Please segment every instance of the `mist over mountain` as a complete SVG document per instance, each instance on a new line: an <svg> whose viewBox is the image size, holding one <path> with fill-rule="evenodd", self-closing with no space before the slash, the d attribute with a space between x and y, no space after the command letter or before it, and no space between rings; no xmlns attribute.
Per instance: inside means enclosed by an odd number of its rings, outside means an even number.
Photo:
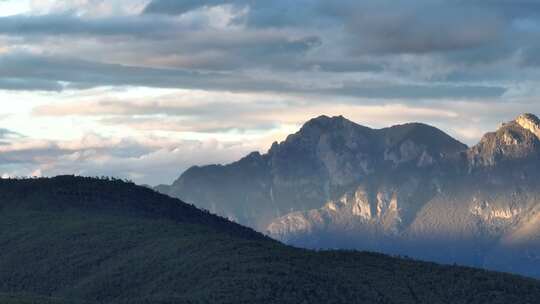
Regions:
<svg viewBox="0 0 540 304"><path fill-rule="evenodd" d="M477 145L469 148L438 129L424 124L414 123L376 130L356 124L342 117L320 117L310 120L299 131L280 143L275 143L266 154L253 153L235 163L191 168L170 186L160 186L158 190L254 228L286 243L308 248L339 248L372 250L446 263L456 263L512 272L540 277L540 120L532 114L523 114L483 137Z"/></svg>
<svg viewBox="0 0 540 304"><path fill-rule="evenodd" d="M444 266L364 252L329 251L317 252L287 246L256 232L149 189L121 181L62 176L50 179L0 180L0 303L13 304L47 303L54 304L102 304L231 303L448 303L536 303L540 297L540 281L512 275L456 266Z"/></svg>

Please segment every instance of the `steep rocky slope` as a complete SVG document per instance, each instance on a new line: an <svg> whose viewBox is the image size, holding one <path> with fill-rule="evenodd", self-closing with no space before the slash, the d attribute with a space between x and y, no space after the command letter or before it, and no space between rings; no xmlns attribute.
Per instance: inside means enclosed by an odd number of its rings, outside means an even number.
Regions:
<svg viewBox="0 0 540 304"><path fill-rule="evenodd" d="M267 231L271 236L289 243L306 247L323 248L360 248L407 255L441 262L466 264L520 273L540 277L540 229L539 215L540 203L539 120L534 116L527 114L501 126L496 132L486 134L478 144L467 151L448 158L446 167L455 169L420 173L409 170L398 178L384 174L375 182L362 182L357 189L335 201L331 201L321 208L289 214L274 220L268 227Z"/></svg>
<svg viewBox="0 0 540 304"><path fill-rule="evenodd" d="M275 238L294 245L311 248L355 248L400 254L447 263L458 263L515 272L540 277L539 225L540 187L540 120L532 114L523 114L483 137L477 145L468 148L437 129L423 124L413 123L377 130L360 126L341 117L320 117L307 122L300 131L279 144L275 143L266 155L254 153L238 162L224 166L195 167L184 173L172 186L163 188L164 192L184 199L262 231Z"/></svg>
<svg viewBox="0 0 540 304"><path fill-rule="evenodd" d="M445 155L465 150L466 146L453 139L438 129L422 124L408 124L377 130L361 126L341 117L333 117L321 116L306 123L298 133L289 136L284 142L273 144L267 154L253 153L237 162L225 166L217 165L191 168L170 186L161 186L157 188L161 192L193 203L197 206L227 217L243 224L262 230L275 218L291 212L318 208L328 201L337 199L371 176L383 172L394 172L397 168L412 168L429 171L438 166Z"/></svg>

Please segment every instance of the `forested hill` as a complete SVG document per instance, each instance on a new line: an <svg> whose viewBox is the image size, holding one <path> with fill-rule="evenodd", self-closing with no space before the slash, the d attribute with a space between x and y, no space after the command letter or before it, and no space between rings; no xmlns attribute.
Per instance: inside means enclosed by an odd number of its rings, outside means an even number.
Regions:
<svg viewBox="0 0 540 304"><path fill-rule="evenodd" d="M137 186L130 182L126 182L118 179L78 177L72 176L59 176L54 178L24 179L0 179L0 208L13 207L24 208L29 210L54 212L75 209L92 215L96 212L119 216L140 217L195 224L211 228L221 232L228 233L248 239L264 239L265 237L249 228L233 223L222 217L211 215L205 210L201 210L191 205L158 193L148 188Z"/></svg>
<svg viewBox="0 0 540 304"><path fill-rule="evenodd" d="M540 281L511 275L455 266L444 266L375 254L349 251L333 251L317 252L289 247L248 229L143 187L121 181L64 176L50 179L0 180L0 303L49 303L53 304L102 303L513 303L540 303Z"/></svg>

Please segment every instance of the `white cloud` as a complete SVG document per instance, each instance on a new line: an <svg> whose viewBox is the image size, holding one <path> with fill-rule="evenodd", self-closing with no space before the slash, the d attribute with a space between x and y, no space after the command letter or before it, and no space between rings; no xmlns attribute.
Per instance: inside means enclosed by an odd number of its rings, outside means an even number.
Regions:
<svg viewBox="0 0 540 304"><path fill-rule="evenodd" d="M4 1L0 1L0 17L4 16L8 16L20 14L28 12L30 10L29 1L30 0L2 0Z"/></svg>
<svg viewBox="0 0 540 304"><path fill-rule="evenodd" d="M139 14L144 8L149 1L147 0L30 0L30 13L36 14L74 13L81 16L90 16L95 17L99 16L122 15L130 15Z"/></svg>
<svg viewBox="0 0 540 304"><path fill-rule="evenodd" d="M136 182L149 184L168 183L175 179L182 171L195 164L201 165L216 162L230 162L242 156L256 147L239 143L222 143L216 140L200 141L171 141L167 138L143 137L137 139L123 138L106 138L91 133L79 140L70 141L35 140L27 138L0 146L0 174L4 176L52 176L62 174L76 174L90 176L106 175L132 179Z"/></svg>

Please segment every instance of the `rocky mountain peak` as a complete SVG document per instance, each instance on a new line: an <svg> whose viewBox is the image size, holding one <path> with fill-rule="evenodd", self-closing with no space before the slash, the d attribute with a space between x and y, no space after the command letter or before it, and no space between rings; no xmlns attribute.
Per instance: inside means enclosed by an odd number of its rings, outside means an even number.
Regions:
<svg viewBox="0 0 540 304"><path fill-rule="evenodd" d="M274 143L267 154L274 156L280 154L289 159L292 154L297 154L303 158L310 155L316 158L320 157L321 150L337 152L344 150L364 150L369 144L373 145L374 130L370 128L357 124L341 116L330 117L325 115L321 115L306 122L298 132L290 135L281 143Z"/></svg>
<svg viewBox="0 0 540 304"><path fill-rule="evenodd" d="M522 114L512 121L502 124L497 131L485 134L479 143L469 151L469 156L473 167L484 166L492 166L501 161L508 160L512 160L529 158L540 154L540 119L532 114Z"/></svg>
<svg viewBox="0 0 540 304"><path fill-rule="evenodd" d="M361 126L349 120L342 116L331 116L322 115L306 122L302 127L298 133L304 136L319 136L324 133L333 133L338 132L349 129L356 128L362 128L369 129L369 128Z"/></svg>
<svg viewBox="0 0 540 304"><path fill-rule="evenodd" d="M345 123L353 123L347 119L343 116L342 115L336 116L319 115L318 117L311 119L304 124L304 126L312 126L316 125L323 126L328 126L337 125Z"/></svg>
<svg viewBox="0 0 540 304"><path fill-rule="evenodd" d="M537 138L540 138L540 119L536 116L532 114L528 113L524 113L526 114L522 114L515 119L515 121L518 125L534 134Z"/></svg>
<svg viewBox="0 0 540 304"><path fill-rule="evenodd" d="M494 242L510 233L529 238L536 237L540 228L538 221L532 222L540 212L539 200L540 194L540 119L531 114L523 114L485 135L478 144L470 148L435 127L420 123L408 123L380 129L368 128L342 117L319 116L305 123L301 129L280 142L275 142L266 154L252 153L232 164L195 167L186 171L171 187L160 187L158 190L245 225L297 246L315 248L351 248L407 255L445 262L461 262L468 265L494 265L500 261L507 261L506 248L500 247L501 253L493 251ZM540 277L538 266L539 249L533 253L534 260L524 257L522 273L533 273ZM532 270L527 266L535 264Z"/></svg>

